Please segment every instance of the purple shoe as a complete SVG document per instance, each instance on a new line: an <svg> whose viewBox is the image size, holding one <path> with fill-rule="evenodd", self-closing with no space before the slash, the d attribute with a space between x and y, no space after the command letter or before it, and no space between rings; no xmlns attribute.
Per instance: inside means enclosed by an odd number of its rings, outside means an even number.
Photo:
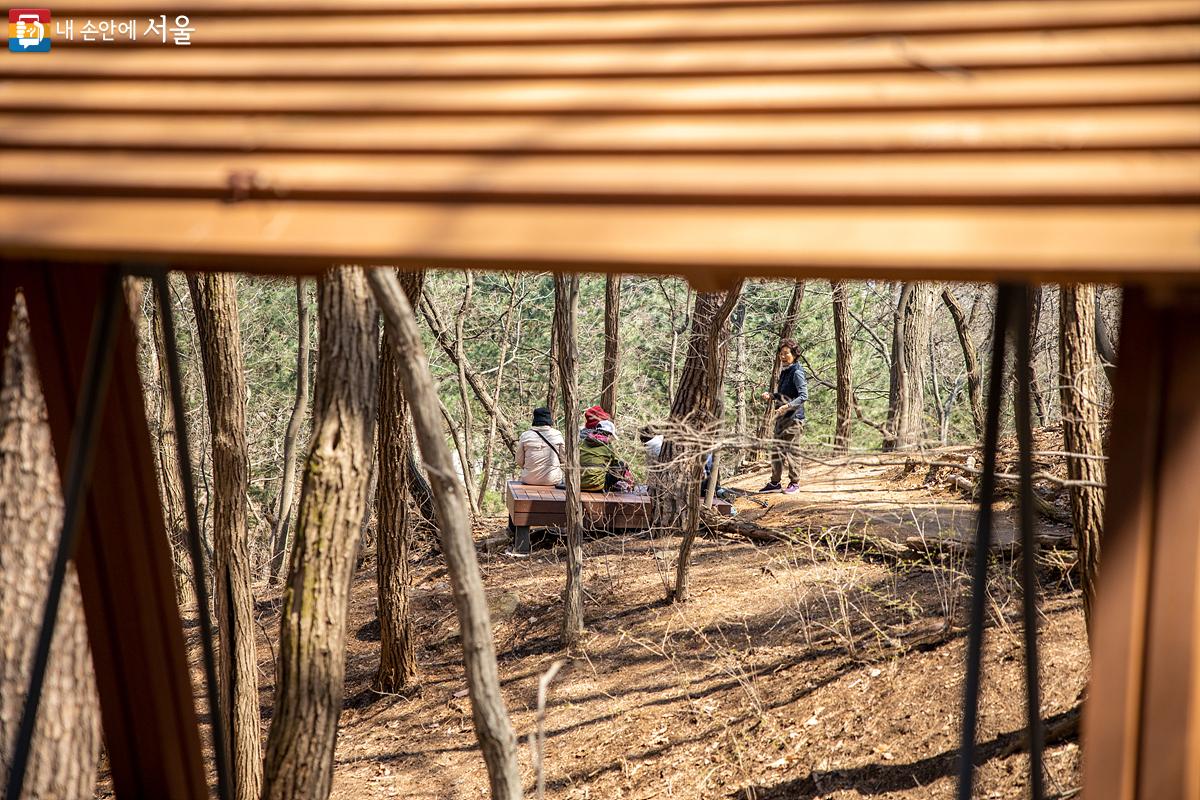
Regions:
<svg viewBox="0 0 1200 800"><path fill-rule="evenodd" d="M782 488L780 483L774 482L768 482L764 487L760 489L758 493L763 493L780 492Z"/></svg>
<svg viewBox="0 0 1200 800"><path fill-rule="evenodd" d="M797 493L800 490L797 484L793 482L788 485L783 491L784 493L789 494Z"/></svg>

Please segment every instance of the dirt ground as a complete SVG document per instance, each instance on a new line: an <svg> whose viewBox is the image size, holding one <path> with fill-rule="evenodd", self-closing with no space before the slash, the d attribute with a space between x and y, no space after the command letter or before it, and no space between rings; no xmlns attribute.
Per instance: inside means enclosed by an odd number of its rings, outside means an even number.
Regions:
<svg viewBox="0 0 1200 800"><path fill-rule="evenodd" d="M673 536L608 537L587 543L585 569L587 632L583 652L569 657L558 648L559 598L565 576L561 548L539 551L524 561L482 552L504 693L521 744L520 761L530 797L535 780L529 735L536 727L537 680L559 659L564 665L550 688L545 720L545 796L554 800L684 798L775 800L798 798L950 798L955 790L964 671L966 559L938 557L901 563L873 560L837 545L838 532L847 530L900 540L913 535L969 537L975 512L969 502L892 466L813 467L800 494L770 496L767 511L742 498L736 504L743 517L800 532L800 544L757 545L723 538L701 538L694 549L692 601L679 607L665 602L679 540ZM378 659L373 563L356 575L350 617L345 704L340 726L333 797L450 800L485 797L488 783L473 733L446 570L435 556L416 566L414 596L422 685L407 696L381 696L367 688ZM1011 562L996 561L990 585L976 798L1021 798L1027 793L1027 759L1021 752L1025 700L1019 593ZM1074 706L1087 678L1088 658L1080 594L1049 569L1043 574L1040 633L1043 717L1059 721ZM1078 739L1069 736L1046 749L1047 790L1053 797L1071 797L1079 783ZM264 738L269 724L278 610L262 603L260 648ZM1000 513L1000 535L1012 536L1012 517ZM504 527L498 518L480 527L483 536Z"/></svg>

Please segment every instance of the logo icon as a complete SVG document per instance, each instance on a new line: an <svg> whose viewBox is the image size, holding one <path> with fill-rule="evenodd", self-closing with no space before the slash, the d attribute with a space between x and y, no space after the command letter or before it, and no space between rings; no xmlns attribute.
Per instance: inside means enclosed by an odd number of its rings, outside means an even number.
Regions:
<svg viewBox="0 0 1200 800"><path fill-rule="evenodd" d="M16 8L9 11L9 21L8 42L10 51L19 53L36 52L48 52L51 48L51 40L49 35L50 9Z"/></svg>

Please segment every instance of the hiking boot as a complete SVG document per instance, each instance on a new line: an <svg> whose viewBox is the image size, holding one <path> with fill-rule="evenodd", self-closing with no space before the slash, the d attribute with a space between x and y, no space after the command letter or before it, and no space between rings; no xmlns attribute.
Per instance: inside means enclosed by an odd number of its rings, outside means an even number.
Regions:
<svg viewBox="0 0 1200 800"><path fill-rule="evenodd" d="M788 485L783 491L784 493L791 494L796 493L800 490L797 484L793 482Z"/></svg>
<svg viewBox="0 0 1200 800"><path fill-rule="evenodd" d="M765 486L760 489L758 493L768 493L781 491L782 487L780 483L771 481L767 483Z"/></svg>

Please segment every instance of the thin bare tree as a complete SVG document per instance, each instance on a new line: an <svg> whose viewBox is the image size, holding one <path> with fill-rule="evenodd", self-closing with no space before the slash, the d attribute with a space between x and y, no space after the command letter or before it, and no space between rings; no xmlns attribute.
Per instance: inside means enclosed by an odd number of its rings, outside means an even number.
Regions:
<svg viewBox="0 0 1200 800"><path fill-rule="evenodd" d="M554 321L559 347L558 367L564 413L565 446L564 475L567 520L566 529L567 570L563 598L564 609L562 635L564 646L569 648L577 646L581 640L584 628L582 577L582 510L580 498L581 473L578 437L575 433L578 427L577 395L578 391L577 364L578 358L576 324L580 276L572 274L555 274L555 294Z"/></svg>
<svg viewBox="0 0 1200 800"><path fill-rule="evenodd" d="M301 278L296 278L297 313L298 317L296 369L296 391L294 403L285 433L283 455L283 465L272 542L271 563L269 571L269 584L276 584L285 567L287 554L290 543L290 524L293 505L297 458L297 446L300 430L307 412L309 389L309 370L310 308L307 296L307 282Z"/></svg>
<svg viewBox="0 0 1200 800"><path fill-rule="evenodd" d="M168 377L166 348L177 346L174 342L166 343L158 302L150 302L148 320L150 335L146 338L152 352L150 360L152 375L152 384L157 390L147 395L156 399L155 419L150 428L156 432L154 448L167 533L171 546L177 602L184 605L195 601L191 562L188 553L186 524L183 493L177 449L178 439ZM161 303L171 303L173 298L163 297ZM156 291L151 284L149 292Z"/></svg>
<svg viewBox="0 0 1200 800"><path fill-rule="evenodd" d="M606 284L604 318L604 350L601 389L599 404L610 414L615 415L620 369L620 328L621 274L609 273L606 277Z"/></svg>
<svg viewBox="0 0 1200 800"><path fill-rule="evenodd" d="M969 329L968 320L951 287L947 286L943 289L941 296L944 303L951 315L963 355L972 420L976 437L982 440L984 429L984 420L982 398L982 381L977 350Z"/></svg>
<svg viewBox="0 0 1200 800"><path fill-rule="evenodd" d="M517 437L513 424L501 406L493 401L493 393L462 351L458 348L454 336L447 328L439 313L427 286L423 290L423 301L420 307L437 343L461 372L467 384L486 413L496 419L498 432L510 454L515 452Z"/></svg>
<svg viewBox="0 0 1200 800"><path fill-rule="evenodd" d="M854 406L852 364L852 340L849 333L846 310L847 306L846 287L844 281L831 281L836 359L836 416L834 442L837 448L844 451L849 447Z"/></svg>
<svg viewBox="0 0 1200 800"><path fill-rule="evenodd" d="M408 563L412 528L408 501L406 497L413 441L410 430L410 412L403 388L396 350L390 341L393 334L386 328L380 344L378 455L378 480L376 498L377 533L376 558L378 616L380 624L380 664L372 685L378 691L392 693L415 684L418 678L414 631L409 601L411 582ZM409 303L418 303L425 275L423 271L404 271L399 278Z"/></svg>
<svg viewBox="0 0 1200 800"><path fill-rule="evenodd" d="M671 596L674 603L688 600L690 554L699 526L703 466L708 444L717 439L718 418L728 349L728 319L740 296L741 280L724 292L697 292L686 358L670 411L667 435L658 460L671 468L652 470L650 485L655 507L655 526L661 528L682 527L683 536L677 561L675 585Z"/></svg>
<svg viewBox="0 0 1200 800"><path fill-rule="evenodd" d="M475 732L488 770L492 800L521 800L522 786L517 760L517 744L500 689L489 614L471 532L464 487L458 482L449 450L442 434L436 391L413 311L396 275L390 270L378 269L371 272L368 278L386 317L391 342L397 356L403 388L413 414L414 426L431 484L439 518L439 533L447 564L460 629L468 691L471 700Z"/></svg>
<svg viewBox="0 0 1200 800"><path fill-rule="evenodd" d="M1072 519L1078 552L1084 599L1085 618L1090 632L1096 587L1096 577L1100 559L1105 497L1104 490L1096 486L1105 482L1104 448L1101 434L1099 388L1096 377L1098 361L1095 334L1095 287L1091 285L1063 285L1060 295L1060 393L1064 441L1068 478L1083 483L1072 485L1069 489Z"/></svg>
<svg viewBox="0 0 1200 800"><path fill-rule="evenodd" d="M246 386L238 307L236 276L227 272L188 275L199 336L211 434L214 492L213 500L214 590L219 643L218 666L222 721L226 729L233 788L236 800L258 800L262 782L262 766L256 642L257 632L254 621L247 513L249 466L245 417Z"/></svg>
<svg viewBox="0 0 1200 800"><path fill-rule="evenodd" d="M518 299L517 287L514 282L512 276L508 278L509 297L503 317L502 333L499 342L493 403L497 408L500 404L507 360L512 343L511 339L516 315L515 311ZM478 492L478 507L482 510L492 472L496 437L498 422L494 415L489 415Z"/></svg>

